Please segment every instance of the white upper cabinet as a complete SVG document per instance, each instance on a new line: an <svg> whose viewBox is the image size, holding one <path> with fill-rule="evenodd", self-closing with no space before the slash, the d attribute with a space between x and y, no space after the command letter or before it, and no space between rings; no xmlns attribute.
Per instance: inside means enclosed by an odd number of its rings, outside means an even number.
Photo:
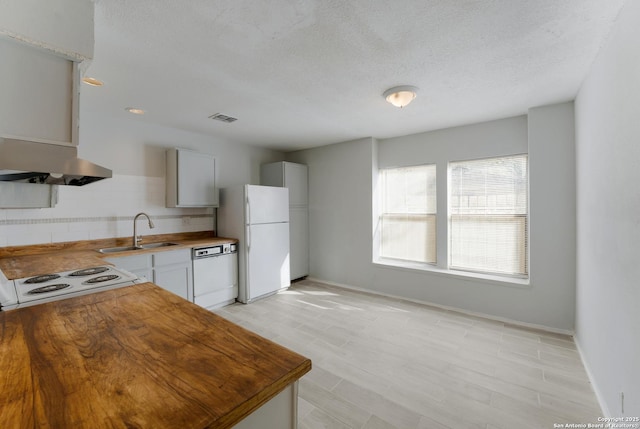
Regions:
<svg viewBox="0 0 640 429"><path fill-rule="evenodd" d="M166 180L166 207L218 207L219 203L218 192L216 185L216 175L215 170L216 158L212 155L181 149L168 149L167 153Z"/></svg>
<svg viewBox="0 0 640 429"><path fill-rule="evenodd" d="M0 5L0 35L18 40L33 46L77 62L93 58L94 46L94 0L47 0L43 1L29 0L1 0Z"/></svg>
<svg viewBox="0 0 640 429"><path fill-rule="evenodd" d="M37 185L25 183L0 182L0 209L7 208L54 208L58 200L58 186L53 186Z"/></svg>
<svg viewBox="0 0 640 429"><path fill-rule="evenodd" d="M78 145L78 132L80 65L85 67L93 57L94 47L94 0L1 0L0 5L0 56L2 65L0 74L0 136L65 145Z"/></svg>
<svg viewBox="0 0 640 429"><path fill-rule="evenodd" d="M51 143L77 145L78 108L77 97L78 80L76 63L42 50L12 40L0 38L0 55L3 65L0 70L0 136Z"/></svg>
<svg viewBox="0 0 640 429"><path fill-rule="evenodd" d="M306 165L283 161L265 164L261 165L261 184L268 186L288 187L289 191L289 202L290 206L306 206L308 203L308 168Z"/></svg>

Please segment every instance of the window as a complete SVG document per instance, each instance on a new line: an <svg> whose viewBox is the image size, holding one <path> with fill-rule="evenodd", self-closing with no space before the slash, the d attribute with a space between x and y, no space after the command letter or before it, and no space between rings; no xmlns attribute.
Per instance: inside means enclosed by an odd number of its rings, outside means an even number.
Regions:
<svg viewBox="0 0 640 429"><path fill-rule="evenodd" d="M420 166L386 169L380 171L380 183L382 191L381 239L380 257L428 263L436 263L436 165L423 165Z"/></svg>
<svg viewBox="0 0 640 429"><path fill-rule="evenodd" d="M514 156L461 162L453 162L449 164L450 183L449 196L450 216L449 221L450 255L449 268L483 272L523 276L528 274L527 257L527 239L528 189L527 155Z"/></svg>

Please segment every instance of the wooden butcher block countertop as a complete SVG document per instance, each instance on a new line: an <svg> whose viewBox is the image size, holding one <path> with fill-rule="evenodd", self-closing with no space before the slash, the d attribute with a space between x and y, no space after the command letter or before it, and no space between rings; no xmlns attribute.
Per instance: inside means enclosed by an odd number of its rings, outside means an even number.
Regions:
<svg viewBox="0 0 640 429"><path fill-rule="evenodd" d="M136 285L0 313L0 428L155 428L230 428L311 369L310 360L257 335L176 296L151 283Z"/></svg>
<svg viewBox="0 0 640 429"><path fill-rule="evenodd" d="M0 247L0 269L8 279L17 279L52 273L76 270L110 264L103 259L109 257L118 257L143 253L152 253L182 249L238 242L233 238L215 237L211 231L204 231L200 232L167 234L144 236L144 243L169 242L175 243L175 245L165 247L104 254L99 253L99 249L112 247L131 246L132 237L128 237L35 245L7 247Z"/></svg>

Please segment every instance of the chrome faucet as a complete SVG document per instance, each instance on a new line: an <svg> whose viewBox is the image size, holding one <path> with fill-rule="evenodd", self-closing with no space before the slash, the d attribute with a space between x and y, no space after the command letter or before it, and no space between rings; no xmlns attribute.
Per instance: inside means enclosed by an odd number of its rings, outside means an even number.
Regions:
<svg viewBox="0 0 640 429"><path fill-rule="evenodd" d="M153 229L155 226L150 218L146 213L142 212L137 214L134 218L133 225L133 247L138 247L142 240L142 236L138 236L137 233L136 223L137 219L141 216L145 216L148 220L148 225L150 229Z"/></svg>

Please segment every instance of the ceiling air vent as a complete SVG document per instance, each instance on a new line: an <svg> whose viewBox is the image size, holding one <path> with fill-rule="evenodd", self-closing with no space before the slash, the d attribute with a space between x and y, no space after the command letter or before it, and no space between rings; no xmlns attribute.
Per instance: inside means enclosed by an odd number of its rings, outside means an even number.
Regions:
<svg viewBox="0 0 640 429"><path fill-rule="evenodd" d="M236 118L219 113L217 113L210 116L208 118L212 119L228 123L232 123L238 119Z"/></svg>

